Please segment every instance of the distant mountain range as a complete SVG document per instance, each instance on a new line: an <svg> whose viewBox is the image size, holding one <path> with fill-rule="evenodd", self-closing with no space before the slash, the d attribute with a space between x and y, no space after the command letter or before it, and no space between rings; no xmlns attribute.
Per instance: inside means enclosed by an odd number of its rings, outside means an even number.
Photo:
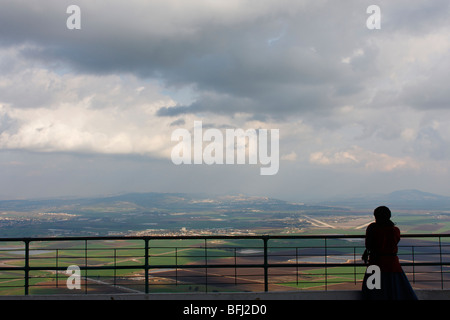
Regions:
<svg viewBox="0 0 450 320"><path fill-rule="evenodd" d="M223 209L234 210L245 209L273 211L289 211L298 210L308 207L303 204L298 204L272 198L240 195L230 196L216 196L201 194L175 193L153 193L128 193L119 195L87 198L64 199L60 198L54 199L24 200L0 200L0 211L35 212L41 210L50 211L52 210L68 212L77 211L107 211L114 208L117 213L123 208L127 211L157 210L190 212L201 211L207 209ZM314 204L314 208L319 207Z"/></svg>
<svg viewBox="0 0 450 320"><path fill-rule="evenodd" d="M330 200L320 202L321 205L340 206L356 208L374 208L378 206L383 205L394 207L397 209L418 210L450 210L450 197L426 192L409 188L408 190L400 190L385 194L364 195Z"/></svg>
<svg viewBox="0 0 450 320"><path fill-rule="evenodd" d="M43 208L59 210L62 208L69 209L93 207L99 208L118 207L122 204L128 208L143 209L157 209L191 211L213 208L242 209L240 208L262 209L268 211L283 211L302 210L307 208L334 207L359 208L370 209L382 205L391 206L397 209L438 210L450 210L450 197L411 189L412 190L401 190L385 194L375 194L354 196L345 198L330 199L325 201L307 204L290 202L273 198L241 195L225 196L216 196L204 194L172 193L132 193L110 196L100 196L89 198L28 200L0 200L0 211L35 211Z"/></svg>

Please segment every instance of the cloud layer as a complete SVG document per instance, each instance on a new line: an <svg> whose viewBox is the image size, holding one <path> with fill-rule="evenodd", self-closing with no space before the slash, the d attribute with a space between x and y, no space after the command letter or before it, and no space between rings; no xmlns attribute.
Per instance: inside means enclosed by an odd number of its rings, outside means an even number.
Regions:
<svg viewBox="0 0 450 320"><path fill-rule="evenodd" d="M0 15L0 148L1 152L23 152L145 156L151 161L168 160L167 172L173 169L170 165L171 133L177 126L192 129L193 120L202 120L205 126L220 128L280 128L281 177L284 165L300 174L316 170L352 173L352 181L357 185L362 173L373 174L380 173L425 174L431 186L435 177L432 172L447 173L450 141L449 122L450 93L448 89L450 61L449 1L379 1L381 12L381 30L368 30L366 25L368 1L220 1L197 0L187 1L76 1L81 10L81 30L67 30L66 25L68 1L45 0L37 2L2 0ZM447 185L441 184L434 191L445 190ZM2 163L14 163L13 158Z"/></svg>

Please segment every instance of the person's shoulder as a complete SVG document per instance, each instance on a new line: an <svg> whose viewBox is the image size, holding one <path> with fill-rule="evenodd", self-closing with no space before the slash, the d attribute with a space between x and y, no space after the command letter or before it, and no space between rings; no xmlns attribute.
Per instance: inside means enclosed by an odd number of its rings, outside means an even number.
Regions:
<svg viewBox="0 0 450 320"><path fill-rule="evenodd" d="M373 230L376 226L377 226L375 222L370 223L367 227L366 230L367 231Z"/></svg>

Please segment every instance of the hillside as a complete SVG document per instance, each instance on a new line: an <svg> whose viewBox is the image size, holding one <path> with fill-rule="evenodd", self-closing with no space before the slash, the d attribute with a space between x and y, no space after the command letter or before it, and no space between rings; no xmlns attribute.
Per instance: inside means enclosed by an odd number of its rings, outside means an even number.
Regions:
<svg viewBox="0 0 450 320"><path fill-rule="evenodd" d="M74 199L8 200L0 201L0 237L104 235L125 235L145 233L172 233L184 230L215 233L248 232L265 233L294 232L305 232L316 227L333 226L332 231L336 233L337 228L348 224L350 220L360 221L370 219L372 210L379 205L387 205L394 211L403 210L406 215L401 222L404 226L411 222L415 228L419 225L434 223L433 229L445 228L446 224L441 226L450 210L450 198L416 190L402 190L387 194L354 197L315 204L294 203L272 198L240 195L216 196L201 194L161 193L132 193L110 196ZM419 216L411 216L416 211L433 212L420 221Z"/></svg>
<svg viewBox="0 0 450 320"><path fill-rule="evenodd" d="M294 224L299 227L299 215L303 213L318 214L343 210L338 208L323 206L311 206L263 197L254 197L241 195L231 196L214 196L198 194L163 193L130 193L120 195L90 198L72 199L14 200L6 201L0 201L0 231L3 237L17 236L78 235L96 235L127 234L152 230L172 232L182 229L197 230L217 230L221 232L232 229L241 230L257 229L264 230L279 230Z"/></svg>

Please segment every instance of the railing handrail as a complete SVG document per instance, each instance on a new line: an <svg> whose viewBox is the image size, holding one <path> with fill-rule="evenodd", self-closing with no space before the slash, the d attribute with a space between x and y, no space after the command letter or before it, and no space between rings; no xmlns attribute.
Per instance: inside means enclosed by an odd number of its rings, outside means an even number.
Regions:
<svg viewBox="0 0 450 320"><path fill-rule="evenodd" d="M355 261L350 264L327 262L327 248L337 248L326 244L328 239L365 239L365 234L355 234L347 235L337 234L281 235L263 234L261 235L172 235L122 236L118 235L112 236L81 236L59 237L16 237L0 238L0 242L23 242L25 246L24 249L24 265L20 266L0 267L0 271L20 270L25 272L25 295L28 295L30 271L43 270L53 270L58 271L67 269L65 267L57 266L30 266L30 250L37 250L29 246L33 242L71 241L85 241L85 257L87 260L87 243L91 240L95 241L110 240L144 240L144 246L137 249L144 249L144 255L139 258L144 258L144 262L125 266L98 266L80 265L80 270L137 269L143 269L145 273L145 293L149 293L149 269L158 268L231 268L226 264L207 264L206 240L262 240L264 245L257 247L264 250L263 255L263 262L255 264L239 264L230 267L248 268L262 268L264 271L264 290L268 292L268 270L272 268L295 267L322 267L329 268L339 266L366 266L361 262L359 263ZM297 240L306 239L325 239L325 244L323 247L325 250L325 263L298 263L272 263L268 261L268 244L269 240L279 240L282 239L293 239ZM174 240L205 240L205 264L155 264L150 264L149 243L152 240L168 240ZM401 264L407 266L441 266L441 279L443 280L442 267L442 247L441 238L450 238L450 234L429 233L425 234L402 234L402 238L439 238L440 262L408 262ZM353 248L363 248L365 245L361 244ZM275 246L269 248L284 248ZM450 265L446 261L445 266ZM443 286L442 280L440 285ZM56 250L52 248L48 250Z"/></svg>
<svg viewBox="0 0 450 320"><path fill-rule="evenodd" d="M119 236L76 236L54 237L5 237L0 238L0 242L13 241L67 241L74 240L72 241L81 240L121 240L125 239L132 240L141 240L176 239L180 240L187 239L265 239L263 238L272 239L322 239L345 238L365 238L365 234L332 234L296 235L280 235L262 234L260 235L158 235L136 236L125 236L127 235ZM430 238L443 237L445 238L450 237L450 233L440 233L412 234L407 233L401 234L401 238Z"/></svg>

